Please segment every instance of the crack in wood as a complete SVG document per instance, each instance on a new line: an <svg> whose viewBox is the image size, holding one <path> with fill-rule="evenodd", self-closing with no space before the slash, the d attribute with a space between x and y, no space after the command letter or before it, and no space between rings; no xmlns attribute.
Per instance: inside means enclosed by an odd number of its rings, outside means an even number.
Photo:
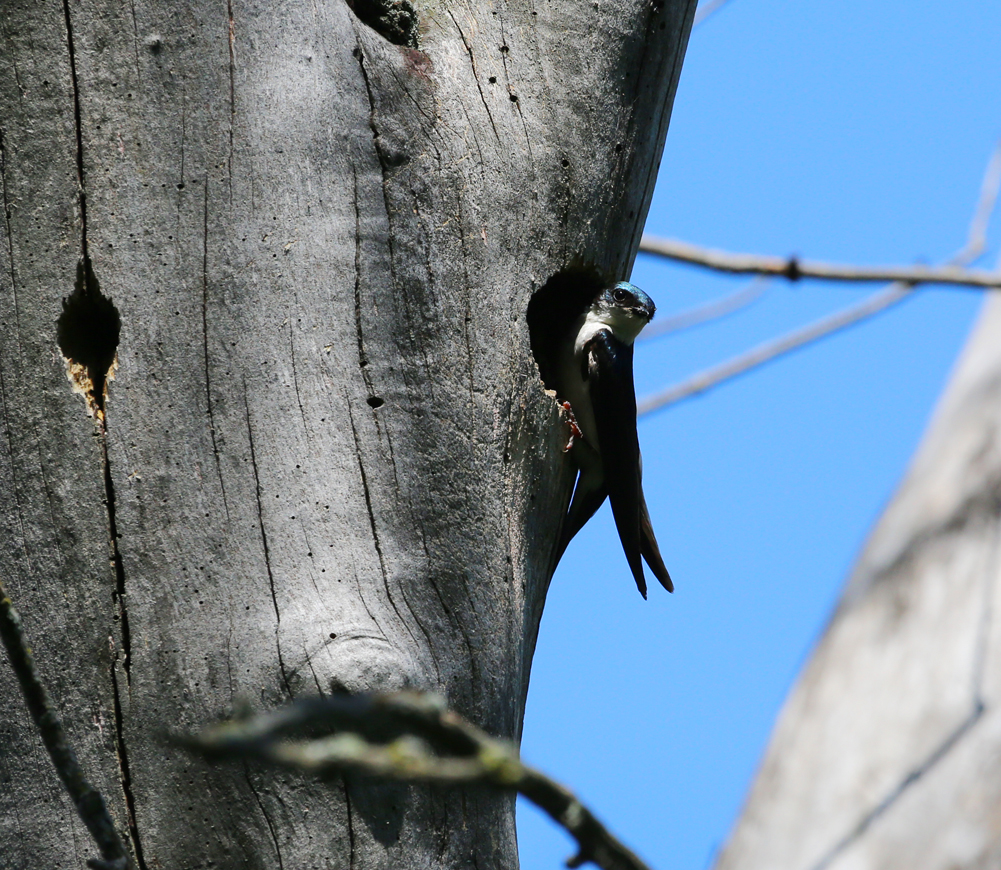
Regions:
<svg viewBox="0 0 1001 870"><path fill-rule="evenodd" d="M245 763L244 768L244 772L247 783L264 818L268 828L272 842L276 852L279 870L283 870L283 862L280 845L275 827L251 778L250 772Z"/></svg>
<svg viewBox="0 0 1001 870"><path fill-rule="evenodd" d="M112 649L112 659L110 667L110 673L113 695L114 729L114 740L119 769L119 776L126 805L128 828L134 854L139 870L147 870L136 815L136 802L132 787L132 777L124 731L124 718L121 701L121 695L116 670L118 656L114 648L113 640L109 637L109 642ZM126 670L126 680L128 675Z"/></svg>
<svg viewBox="0 0 1001 870"><path fill-rule="evenodd" d="M348 870L354 870L356 858L356 849L351 800L346 779L342 777L342 783L347 819L346 818L349 847L349 859Z"/></svg>
<svg viewBox="0 0 1001 870"><path fill-rule="evenodd" d="M811 870L826 870L836 858L861 837L877 819L886 813L907 790L946 756L984 715L988 708L983 697L983 682L993 617L992 596L995 571L989 570L985 572L984 595L973 662L972 681L972 708L963 720L918 766L914 768L872 809L857 822L854 828L832 847L828 853L812 866ZM973 500L967 500L959 513L962 517L957 530L967 523L974 508ZM1001 547L1001 527L996 532L990 565L996 565ZM936 535L914 541L915 545L933 540Z"/></svg>
<svg viewBox="0 0 1001 870"><path fill-rule="evenodd" d="M296 355L296 351L294 339L294 331L295 327L290 316L289 324L290 358L293 377L293 385L298 407L304 430L308 439L309 433L308 426L300 391L297 372Z"/></svg>
<svg viewBox="0 0 1001 870"><path fill-rule="evenodd" d="M227 163L228 169L228 177L230 181L230 194L232 198L232 165L234 149L235 107L235 23L232 0L227 0L229 62L228 66L229 80L230 116L229 135L229 150Z"/></svg>
<svg viewBox="0 0 1001 870"><path fill-rule="evenodd" d="M360 441L350 405L350 401L346 399L346 405L355 445L355 450L367 513L369 520L374 546L376 550L386 596L397 617L408 633L416 648L420 648L420 644L410 627L409 622L403 616L398 608L390 588L389 577L378 532L371 495L362 455ZM430 640L415 614L415 619L425 634L426 642L430 645ZM434 658L434 650L429 645L429 651ZM435 665L437 671L437 659Z"/></svg>
<svg viewBox="0 0 1001 870"><path fill-rule="evenodd" d="M875 821L885 814L901 797L907 789L933 768L948 754L982 717L987 708L978 697L972 710L967 716L918 766L914 768L872 809L865 814L852 830L833 846L831 850L812 866L811 870L826 870L834 860L863 835Z"/></svg>
<svg viewBox="0 0 1001 870"><path fill-rule="evenodd" d="M208 307L208 204L209 178L207 172L204 181L203 232L202 271L202 295L201 306L203 337L202 345L205 376L205 388L210 434L214 459L221 490L227 521L231 520L224 480L221 468L221 460L217 442L210 374L211 366L210 362L207 315Z"/></svg>
<svg viewBox="0 0 1001 870"><path fill-rule="evenodd" d="M76 164L78 180L78 197L81 221L81 252L84 259L88 258L87 218L86 203L85 174L83 151L81 109L75 51L69 0L63 0L63 6L67 38L67 43L73 95L76 145Z"/></svg>
<svg viewBox="0 0 1001 870"><path fill-rule="evenodd" d="M6 170L6 150L5 131L0 127L0 195L2 195L3 211L7 243L12 296L13 302L17 343L19 352L21 348L20 326L16 279L11 221L11 213L12 205L9 198Z"/></svg>
<svg viewBox="0 0 1001 870"><path fill-rule="evenodd" d="M366 370L368 361L364 343L361 308L361 217L360 213L357 171L352 161L353 192L354 192L353 202L355 214L355 264L354 305L355 323L359 365L363 372L367 387L371 390Z"/></svg>
<svg viewBox="0 0 1001 870"><path fill-rule="evenodd" d="M392 224L391 215L392 215L388 195L388 187L389 173L393 166L392 162L384 151L381 142L381 135L376 124L376 104L374 95L365 62L364 52L360 42L353 51L354 57L358 60L361 73L368 97L370 108L368 124L373 136L373 143L377 159L380 165L382 176L382 185L384 206L388 224ZM387 232L387 238L390 255L390 273L395 277L393 232Z"/></svg>
<svg viewBox="0 0 1001 870"><path fill-rule="evenodd" d="M112 564L115 576L114 600L121 625L123 668L127 684L131 684L131 637L126 600L126 586L124 566L120 549L116 513L116 498L108 448L108 432L105 411L107 382L113 376L122 320L113 303L101 293L88 250L86 191L86 177L84 164L81 107L75 48L69 0L63 0L63 7L73 96L79 205L81 224L81 254L74 293L63 302L63 310L57 322L57 336L60 349L69 362L71 379L81 387L100 427L105 495ZM122 732L118 684L114 681L116 714L123 787L134 827L133 797L129 783L127 758ZM137 857L140 849L135 829Z"/></svg>
<svg viewBox="0 0 1001 870"><path fill-rule="evenodd" d="M290 685L282 653L280 630L281 617L280 610L277 600L274 576L271 564L269 546L264 522L262 496L262 491L257 463L247 394L246 383L244 383L244 397L251 464L255 482L255 488L258 522L262 542L263 552L271 597L276 618L275 639L280 671L289 698L293 698L294 694Z"/></svg>
<svg viewBox="0 0 1001 870"><path fill-rule="evenodd" d="M501 139L481 85L471 44L469 42L451 10L447 10L450 17L458 32L469 57L474 79L493 131L499 144Z"/></svg>

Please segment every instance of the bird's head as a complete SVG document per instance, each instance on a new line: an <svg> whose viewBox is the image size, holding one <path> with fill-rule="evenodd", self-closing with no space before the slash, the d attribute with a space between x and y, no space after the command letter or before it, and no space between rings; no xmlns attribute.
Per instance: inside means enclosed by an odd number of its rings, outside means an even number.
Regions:
<svg viewBox="0 0 1001 870"><path fill-rule="evenodd" d="M631 344L642 329L653 318L656 308L651 298L640 288L628 282L620 282L612 287L604 289L596 298L590 309L589 316L607 326L616 338L627 344Z"/></svg>

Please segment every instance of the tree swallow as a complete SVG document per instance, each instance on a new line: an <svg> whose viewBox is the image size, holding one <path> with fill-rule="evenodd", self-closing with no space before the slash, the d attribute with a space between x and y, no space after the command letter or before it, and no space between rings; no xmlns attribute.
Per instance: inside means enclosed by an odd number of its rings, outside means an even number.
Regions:
<svg viewBox="0 0 1001 870"><path fill-rule="evenodd" d="M557 361L558 394L570 419L571 435L567 450L572 447L579 474L556 554L557 564L571 540L608 497L622 546L639 591L647 597L641 554L662 585L671 593L674 587L656 542L641 484L642 465L637 432L637 415L633 375L633 341L655 313L655 304L644 291L626 281L600 291L585 312L578 317L559 348Z"/></svg>

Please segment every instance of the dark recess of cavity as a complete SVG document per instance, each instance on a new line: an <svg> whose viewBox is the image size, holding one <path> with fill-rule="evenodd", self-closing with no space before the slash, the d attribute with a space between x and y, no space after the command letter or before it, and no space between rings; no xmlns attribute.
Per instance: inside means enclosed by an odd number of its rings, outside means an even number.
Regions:
<svg viewBox="0 0 1001 870"><path fill-rule="evenodd" d="M574 322L587 308L602 289L611 282L596 269L587 267L572 267L555 274L532 296L527 311L531 349L546 388L559 392L556 375L556 350L565 339Z"/></svg>
<svg viewBox="0 0 1001 870"><path fill-rule="evenodd" d="M414 49L418 48L418 18L415 8L409 0L347 0L348 5L359 19L394 44Z"/></svg>
<svg viewBox="0 0 1001 870"><path fill-rule="evenodd" d="M103 413L107 377L115 358L121 330L121 318L112 301L102 294L90 258L86 255L78 263L74 292L63 300L63 310L57 321L57 340L62 354L71 362L83 367L89 380L89 400Z"/></svg>

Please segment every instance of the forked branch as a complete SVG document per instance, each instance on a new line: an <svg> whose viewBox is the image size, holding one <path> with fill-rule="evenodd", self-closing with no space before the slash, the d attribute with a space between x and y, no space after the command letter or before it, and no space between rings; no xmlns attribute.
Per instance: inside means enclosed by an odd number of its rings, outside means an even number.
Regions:
<svg viewBox="0 0 1001 870"><path fill-rule="evenodd" d="M569 868L591 862L604 870L649 870L645 864L615 837L595 817L568 789L522 762L514 743L493 738L452 711L437 696L403 691L395 694L342 696L302 699L276 711L216 725L195 736L175 737L175 741L208 759L255 759L324 776L340 776L346 772L399 781L418 781L442 786L479 785L520 793L537 805L576 840L579 852L566 863ZM303 730L314 734L319 729L328 732L327 736L301 737Z"/></svg>
<svg viewBox="0 0 1001 870"><path fill-rule="evenodd" d="M910 296L918 282L897 281L865 298L861 302L795 330L694 375L686 380L644 398L638 404L638 414L646 414L703 392L779 357L867 319ZM1001 283L1001 261L994 273L970 273L964 268L981 256L985 250L987 229L1001 190L1001 141L994 148L984 173L977 202L964 245L938 271L946 268L968 274L994 275ZM808 277L801 270L800 277Z"/></svg>

